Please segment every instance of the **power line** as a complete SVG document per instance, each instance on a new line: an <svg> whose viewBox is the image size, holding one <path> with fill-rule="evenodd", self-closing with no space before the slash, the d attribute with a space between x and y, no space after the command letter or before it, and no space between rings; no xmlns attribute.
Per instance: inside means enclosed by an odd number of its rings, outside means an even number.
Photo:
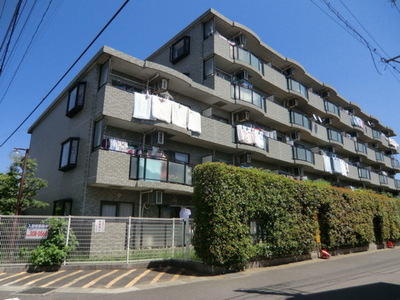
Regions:
<svg viewBox="0 0 400 300"><path fill-rule="evenodd" d="M400 73L400 70L396 67L389 63L391 62L386 62L386 59L380 54L379 53L376 48L371 45L352 25L339 13L339 11L332 6L329 1L325 0L319 0L322 2L327 6L332 13L336 15L339 20L346 26L346 29L344 29L359 41L365 46L366 46L370 53L370 54L374 54L380 58L380 61L385 63L392 67L393 70L399 73ZM377 68L376 63L373 57L373 55L370 56L373 60L374 66L379 74L382 75L380 71ZM396 76L392 73L395 78Z"/></svg>
<svg viewBox="0 0 400 300"><path fill-rule="evenodd" d="M22 126L33 114L41 105L54 90L61 82L66 76L82 57L96 41L100 36L108 27L112 22L119 14L122 10L128 3L131 0L126 0L122 5L112 17L100 31L96 36L89 44L85 49L78 57L74 62L62 76L50 90L35 107L28 115L18 126L6 139L0 146L0 148L5 145L10 138L19 130Z"/></svg>
<svg viewBox="0 0 400 300"><path fill-rule="evenodd" d="M29 51L35 37L51 5L52 1L53 0L50 0L46 9L39 23L38 24L34 33L27 48L26 49L20 62L17 67L16 71L14 72L13 76L10 81L1 99L0 100L0 104L2 103L13 81L18 71L28 52Z"/></svg>
<svg viewBox="0 0 400 300"><path fill-rule="evenodd" d="M385 51L373 37L368 31L361 23L356 17L350 10L343 2L344 1L340 0L341 3L357 22L364 30L375 43L383 52L386 56L389 56Z"/></svg>
<svg viewBox="0 0 400 300"><path fill-rule="evenodd" d="M9 34L9 36L4 52L3 56L1 60L0 71L0 75L1 75L3 70L3 66L4 66L7 54L13 35L16 25L20 9L22 1L23 0L19 0L19 2L18 2L8 29L5 37L0 48L0 52L3 47L8 34Z"/></svg>

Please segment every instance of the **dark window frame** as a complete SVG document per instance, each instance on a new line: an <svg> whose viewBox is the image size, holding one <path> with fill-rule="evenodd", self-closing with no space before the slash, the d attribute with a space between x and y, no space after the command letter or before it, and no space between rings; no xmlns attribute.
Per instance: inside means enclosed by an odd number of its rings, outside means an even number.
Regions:
<svg viewBox="0 0 400 300"><path fill-rule="evenodd" d="M176 42L170 47L170 61L173 65L174 64L178 62L190 54L190 36L184 36L184 37L180 39ZM179 44L184 43L181 45Z"/></svg>
<svg viewBox="0 0 400 300"><path fill-rule="evenodd" d="M68 97L68 101L66 111L66 116L70 118L71 118L83 109L85 100L86 88L86 82L78 82L69 92Z"/></svg>
<svg viewBox="0 0 400 300"><path fill-rule="evenodd" d="M71 198L65 198L67 199L62 199L53 201L53 216L57 216L55 215L62 216L66 216L71 215L72 211L72 207L73 201ZM56 214L56 207L57 205L61 205L61 208L62 214ZM66 212L66 205L67 203L70 204L69 206L69 210L70 211Z"/></svg>
<svg viewBox="0 0 400 300"><path fill-rule="evenodd" d="M125 201L110 201L102 200L100 203L100 216L103 216L103 205L115 205L116 209L116 216L114 217L119 217L120 208L120 204L124 204L125 203L130 204L132 205L132 209L131 216L134 216L134 210L135 206L134 203Z"/></svg>
<svg viewBox="0 0 400 300"><path fill-rule="evenodd" d="M74 168L78 165L77 164L79 149L79 144L80 138L76 137L71 137L66 140L62 143L61 144L61 149L59 165L59 170L62 171L66 171ZM65 148L67 144L69 144L68 151L68 156L65 163L63 160ZM73 146L72 148L74 142L77 142L76 147L75 154L73 153L74 149Z"/></svg>

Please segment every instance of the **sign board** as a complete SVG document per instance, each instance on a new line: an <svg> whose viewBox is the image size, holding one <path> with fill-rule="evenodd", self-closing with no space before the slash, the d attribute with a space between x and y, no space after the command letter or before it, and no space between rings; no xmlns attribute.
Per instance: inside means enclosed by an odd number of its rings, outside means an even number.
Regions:
<svg viewBox="0 0 400 300"><path fill-rule="evenodd" d="M47 224L27 224L25 239L37 239L35 240L42 239L47 239L48 235L48 231L49 225Z"/></svg>
<svg viewBox="0 0 400 300"><path fill-rule="evenodd" d="M100 233L105 232L105 219L96 219L95 222L95 227L94 229L95 233Z"/></svg>

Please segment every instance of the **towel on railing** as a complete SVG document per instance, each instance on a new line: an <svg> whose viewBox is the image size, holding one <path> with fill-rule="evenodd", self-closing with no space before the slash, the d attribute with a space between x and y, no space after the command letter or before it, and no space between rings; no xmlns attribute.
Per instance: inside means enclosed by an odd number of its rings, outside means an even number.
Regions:
<svg viewBox="0 0 400 300"><path fill-rule="evenodd" d="M172 101L169 100L152 94L151 99L151 115L153 119L155 119L169 123L171 123L171 115Z"/></svg>
<svg viewBox="0 0 400 300"><path fill-rule="evenodd" d="M201 117L200 113L190 110L189 110L188 114L187 129L192 131L194 132L201 133Z"/></svg>
<svg viewBox="0 0 400 300"><path fill-rule="evenodd" d="M174 102L172 104L172 116L171 118L172 124L176 125L185 129L187 128L187 124L188 112L189 108L188 107L178 103Z"/></svg>
<svg viewBox="0 0 400 300"><path fill-rule="evenodd" d="M149 96L145 94L138 93L134 93L134 107L133 116L134 118L150 120L151 118L151 100Z"/></svg>

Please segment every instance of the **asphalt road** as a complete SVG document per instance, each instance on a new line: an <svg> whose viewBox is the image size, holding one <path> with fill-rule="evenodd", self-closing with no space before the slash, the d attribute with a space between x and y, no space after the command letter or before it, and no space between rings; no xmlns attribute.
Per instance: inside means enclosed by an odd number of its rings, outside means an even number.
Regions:
<svg viewBox="0 0 400 300"><path fill-rule="evenodd" d="M6 285L9 279L0 281L0 300L11 299L27 300L52 299L81 299L90 300L111 299L115 300L130 299L198 299L217 300L233 299L237 300L250 299L289 299L293 300L328 299L352 300L357 299L367 300L374 299L400 299L400 249L395 248L355 254L333 257L328 260L315 260L267 268L248 270L244 272L217 276L201 276L197 277L189 274L170 280L174 276L173 272L155 271L147 281L137 281L134 285L127 287L116 286L107 288L105 283L110 284L111 277L100 284L108 275L101 275L96 277L105 276L92 285L85 288L81 286L72 286L62 287L54 284L46 293L36 294L26 294L29 289L46 289L32 284L26 286L13 283ZM52 282L67 274L60 273L52 278ZM129 278L130 282L136 277L125 275L125 280ZM66 284L63 278L57 281ZM113 280L124 273L119 273Z"/></svg>

